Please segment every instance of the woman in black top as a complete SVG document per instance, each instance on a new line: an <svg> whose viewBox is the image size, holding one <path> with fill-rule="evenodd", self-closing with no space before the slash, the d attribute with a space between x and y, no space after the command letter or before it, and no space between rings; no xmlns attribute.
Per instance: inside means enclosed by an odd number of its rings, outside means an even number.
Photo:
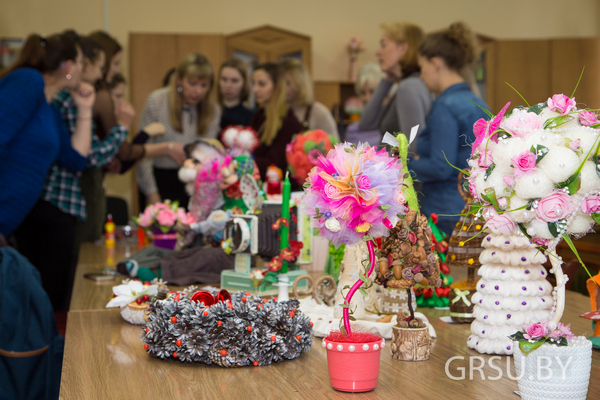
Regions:
<svg viewBox="0 0 600 400"><path fill-rule="evenodd" d="M249 93L248 75L246 66L243 61L233 58L224 62L219 69L218 78L219 85L218 98L219 103L222 107L223 111L220 123L221 130L230 125L238 125L247 126L254 112L244 106L243 102L247 100Z"/></svg>

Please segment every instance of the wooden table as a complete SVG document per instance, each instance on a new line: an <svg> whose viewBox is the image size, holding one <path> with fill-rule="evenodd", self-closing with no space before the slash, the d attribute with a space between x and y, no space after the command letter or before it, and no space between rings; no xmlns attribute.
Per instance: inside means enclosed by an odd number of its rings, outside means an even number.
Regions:
<svg viewBox="0 0 600 400"><path fill-rule="evenodd" d="M223 368L201 364L183 363L172 359L165 361L150 357L144 349L140 337L141 327L131 325L124 321L116 309L71 310L68 319L60 399L194 399L198 398L217 399L304 399L339 398L390 399L406 397L421 399L520 399L513 391L518 390L517 382L507 376L507 359L513 374L512 357L495 357L492 364L503 372L500 380L490 380L500 373L488 364L492 356L482 355L468 348L466 344L470 331L470 324L447 324L438 319L449 312L426 309L418 309L428 316L437 333L430 360L423 362L399 362L391 359L389 345L382 350L379 381L378 387L372 392L357 394L337 392L330 387L325 352L321 345L321 339L315 338L310 352L302 354L299 358L263 367ZM592 334L591 322L577 316L589 310L589 299L577 293L567 292L567 305L562 322L571 324L575 334ZM592 381L588 394L589 399L600 399L600 386L593 383L600 375L600 353L594 349L592 365ZM466 376L464 380L452 380L446 373L447 360L456 356L465 358L449 363L448 372L458 378L460 374L456 367L464 367ZM476 357L471 360L476 367L484 360L484 380L478 371L474 371L473 380L469 380L469 357ZM83 306L95 304L91 298L80 302Z"/></svg>

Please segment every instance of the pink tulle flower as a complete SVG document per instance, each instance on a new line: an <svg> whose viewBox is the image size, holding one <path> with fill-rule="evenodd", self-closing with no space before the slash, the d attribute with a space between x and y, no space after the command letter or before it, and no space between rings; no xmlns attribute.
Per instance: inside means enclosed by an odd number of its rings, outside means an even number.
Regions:
<svg viewBox="0 0 600 400"><path fill-rule="evenodd" d="M568 339L566 340L571 340L575 338L575 336L572 332L570 328L570 326L565 325L561 323L558 323L557 329Z"/></svg>
<svg viewBox="0 0 600 400"><path fill-rule="evenodd" d="M586 126L591 126L599 123L600 121L598 121L597 117L594 112L590 111L586 111L579 113L579 121L581 125Z"/></svg>
<svg viewBox="0 0 600 400"><path fill-rule="evenodd" d="M515 156L511 157L511 161L514 168L513 172L515 177L520 177L529 174L534 173L536 169L536 155L529 151L525 151Z"/></svg>
<svg viewBox="0 0 600 400"><path fill-rule="evenodd" d="M563 115L567 114L576 107L576 102L574 97L570 98L563 94L556 94L547 100L548 107L551 111L558 112Z"/></svg>
<svg viewBox="0 0 600 400"><path fill-rule="evenodd" d="M405 213L404 197L399 195L398 190L402 185L401 162L396 158L389 156L384 149L379 151L364 144L355 147L349 143L337 144L326 156L320 156L317 164L310 172L308 176L309 187L305 189L302 204L306 211L312 218L321 234L337 246L341 244L356 244L366 235L377 237L387 235L388 229L386 225L397 223L399 214ZM339 229L328 229L325 221L339 221ZM324 213L329 216L323 218Z"/></svg>

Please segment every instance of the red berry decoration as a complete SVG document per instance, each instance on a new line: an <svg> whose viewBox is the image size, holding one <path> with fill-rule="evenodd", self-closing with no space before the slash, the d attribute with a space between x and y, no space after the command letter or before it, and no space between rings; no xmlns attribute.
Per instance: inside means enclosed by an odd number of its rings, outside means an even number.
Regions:
<svg viewBox="0 0 600 400"><path fill-rule="evenodd" d="M301 340L301 336L299 335L297 335L296 338L299 342Z"/></svg>
<svg viewBox="0 0 600 400"><path fill-rule="evenodd" d="M275 297L274 296L273 301L278 301L278 299L279 298Z"/></svg>
<svg viewBox="0 0 600 400"><path fill-rule="evenodd" d="M244 297L240 300L244 303L247 301L246 297Z"/></svg>
<svg viewBox="0 0 600 400"><path fill-rule="evenodd" d="M144 294L142 298L143 301L146 302L150 299L150 296L148 294Z"/></svg>
<svg viewBox="0 0 600 400"><path fill-rule="evenodd" d="M245 293L246 296L250 296L252 294L248 292Z"/></svg>
<svg viewBox="0 0 600 400"><path fill-rule="evenodd" d="M258 366L259 362L258 364L258 361L254 361L253 364L254 366Z"/></svg>
<svg viewBox="0 0 600 400"><path fill-rule="evenodd" d="M175 358L177 358L177 354L175 351L173 354L174 359Z"/></svg>
<svg viewBox="0 0 600 400"><path fill-rule="evenodd" d="M229 309L233 309L233 305L230 303L229 302L228 307Z"/></svg>
<svg viewBox="0 0 600 400"><path fill-rule="evenodd" d="M147 334L149 332L149 328L147 328L145 330Z"/></svg>
<svg viewBox="0 0 600 400"><path fill-rule="evenodd" d="M314 328L314 323L312 322L310 322L312 328L313 326Z"/></svg>
<svg viewBox="0 0 600 400"><path fill-rule="evenodd" d="M224 323L221 321L217 321L217 325L220 326Z"/></svg>
<svg viewBox="0 0 600 400"><path fill-rule="evenodd" d="M149 346L148 344L145 344L144 347L145 350L148 350Z"/></svg>
<svg viewBox="0 0 600 400"><path fill-rule="evenodd" d="M248 326L247 329L249 332L253 330L252 326Z"/></svg>
<svg viewBox="0 0 600 400"><path fill-rule="evenodd" d="M262 299L262 302L265 303L266 303L267 299Z"/></svg>
<svg viewBox="0 0 600 400"><path fill-rule="evenodd" d="M141 304L142 303L142 299L141 298L137 298L136 301L137 304Z"/></svg>
<svg viewBox="0 0 600 400"><path fill-rule="evenodd" d="M182 345L182 341L181 340L177 340L176 343L177 346L181 346Z"/></svg>
<svg viewBox="0 0 600 400"><path fill-rule="evenodd" d="M223 351L222 349L220 353L222 356L226 356L227 355L227 351L223 349Z"/></svg>
<svg viewBox="0 0 600 400"><path fill-rule="evenodd" d="M260 303L258 306L257 304L257 309L259 309L263 307Z"/></svg>
<svg viewBox="0 0 600 400"><path fill-rule="evenodd" d="M208 316L209 312L208 311L204 311L203 314L204 316Z"/></svg>
<svg viewBox="0 0 600 400"><path fill-rule="evenodd" d="M151 282L147 281L143 281L143 285L146 286L150 286L151 284Z"/></svg>
<svg viewBox="0 0 600 400"><path fill-rule="evenodd" d="M271 341L276 341L277 340L276 336L271 336L270 340L271 338Z"/></svg>
<svg viewBox="0 0 600 400"><path fill-rule="evenodd" d="M173 316L172 318L171 316L171 321L172 323L176 323L177 321L177 317Z"/></svg>
<svg viewBox="0 0 600 400"><path fill-rule="evenodd" d="M295 315L295 313L294 312L290 312L289 315L290 317L294 317Z"/></svg>
<svg viewBox="0 0 600 400"><path fill-rule="evenodd" d="M174 298L176 302L177 301L180 301L180 294L176 294Z"/></svg>

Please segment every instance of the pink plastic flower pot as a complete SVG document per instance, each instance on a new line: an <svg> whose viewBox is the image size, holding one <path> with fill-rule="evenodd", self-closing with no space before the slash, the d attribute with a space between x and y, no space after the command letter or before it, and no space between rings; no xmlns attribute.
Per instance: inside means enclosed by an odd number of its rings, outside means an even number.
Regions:
<svg viewBox="0 0 600 400"><path fill-rule="evenodd" d="M366 343L338 342L323 339L322 345L327 349L327 359L331 385L334 389L345 392L365 392L375 389L378 383L378 379L380 362L380 352L381 348L385 347L385 341L381 338L377 341Z"/></svg>
<svg viewBox="0 0 600 400"><path fill-rule="evenodd" d="M172 230L164 234L160 229L154 228L154 241L153 243L155 247L157 247L169 250L174 250L176 246L177 242L177 236L176 231Z"/></svg>

